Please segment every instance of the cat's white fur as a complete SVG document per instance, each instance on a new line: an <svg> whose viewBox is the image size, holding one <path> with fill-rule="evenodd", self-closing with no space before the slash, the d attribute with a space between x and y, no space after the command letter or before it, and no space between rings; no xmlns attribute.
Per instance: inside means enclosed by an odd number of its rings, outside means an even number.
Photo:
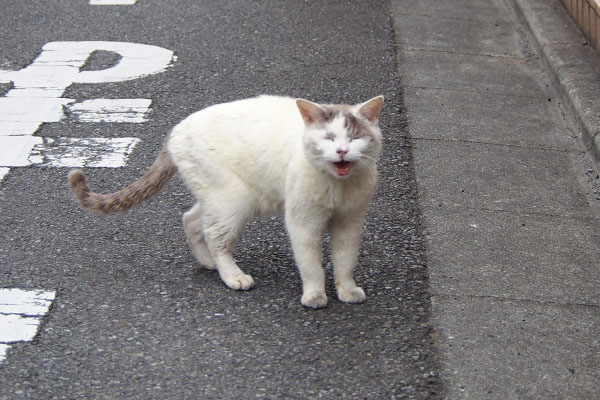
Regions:
<svg viewBox="0 0 600 400"><path fill-rule="evenodd" d="M352 110L355 116L367 121L372 134L351 141L344 127L344 118L341 114L328 123L303 119L295 99L264 96L213 106L194 114L175 127L167 145L181 175L198 202L184 217L185 232L194 255L207 268L217 268L223 281L232 289L250 289L254 284L252 277L241 271L232 257L232 247L247 222L255 217L283 213L303 285L302 305L317 308L327 305L321 245L324 229L330 229L335 279L339 299L346 302L363 302L366 294L356 285L352 276L356 261L364 217L376 180L375 160L380 150L381 136L375 120L370 121L360 113L360 105ZM346 160L355 162L350 176L338 177L331 163L340 161L339 148L347 149Z"/></svg>
<svg viewBox="0 0 600 400"><path fill-rule="evenodd" d="M283 214L303 284L302 305L313 308L321 308L327 305L321 245L325 228L330 232L335 283L338 297L342 302L359 303L366 299L364 290L357 286L353 278L365 214L376 184L376 161L381 148L381 134L377 121L384 97L378 97L354 106L328 106L285 97L261 96L254 98L211 106L187 117L173 129L167 143L168 153L197 202L183 217L185 233L194 256L206 268L217 269L222 280L232 289L245 290L252 288L255 282L237 266L232 253L235 242L247 222L259 216Z"/></svg>

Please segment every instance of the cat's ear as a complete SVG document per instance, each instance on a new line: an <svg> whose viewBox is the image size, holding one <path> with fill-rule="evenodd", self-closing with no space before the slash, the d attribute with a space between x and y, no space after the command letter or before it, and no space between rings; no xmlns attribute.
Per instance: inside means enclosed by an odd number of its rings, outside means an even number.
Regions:
<svg viewBox="0 0 600 400"><path fill-rule="evenodd" d="M372 123L376 123L379 118L379 114L384 100L384 96L380 95L367 101L363 103L358 106L358 110L359 114L368 120Z"/></svg>
<svg viewBox="0 0 600 400"><path fill-rule="evenodd" d="M298 108L304 120L306 125L310 125L315 123L325 121L325 110L317 104L303 99L297 99L296 102Z"/></svg>

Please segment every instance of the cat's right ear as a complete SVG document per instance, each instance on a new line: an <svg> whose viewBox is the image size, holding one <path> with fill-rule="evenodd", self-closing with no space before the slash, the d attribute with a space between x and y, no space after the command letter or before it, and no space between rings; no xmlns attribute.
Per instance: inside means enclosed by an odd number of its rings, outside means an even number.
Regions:
<svg viewBox="0 0 600 400"><path fill-rule="evenodd" d="M296 103L304 121L306 125L310 125L316 123L321 122L325 120L325 110L317 104L303 99L297 99Z"/></svg>

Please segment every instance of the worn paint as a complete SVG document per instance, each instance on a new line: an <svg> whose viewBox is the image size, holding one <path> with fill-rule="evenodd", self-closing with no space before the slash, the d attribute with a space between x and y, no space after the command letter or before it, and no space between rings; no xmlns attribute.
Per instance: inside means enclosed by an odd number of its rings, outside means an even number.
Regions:
<svg viewBox="0 0 600 400"><path fill-rule="evenodd" d="M101 122L142 123L146 121L151 105L151 99L95 99L78 102L74 99L60 97L72 83L95 83L127 81L162 72L169 67L176 58L171 50L151 45L122 42L83 41L79 42L51 42L44 45L40 54L29 66L17 71L0 70L0 82L14 85L0 100L0 167L3 167L0 180L6 175L8 167L20 167L36 164L52 166L123 166L125 157L137 141L125 137L126 144L116 141L109 142L91 138L89 142L57 138L58 146L46 139L33 136L43 123L59 122L65 117L65 110L81 122ZM116 64L101 70L80 70L94 51L106 51L116 53L121 57ZM75 146L71 153L64 146L69 143ZM112 157L104 153L111 149L117 151ZM39 147L52 143L52 150ZM79 156L84 157L78 161L74 160ZM58 159L59 154L65 161ZM98 156L100 147L102 155Z"/></svg>
<svg viewBox="0 0 600 400"><path fill-rule="evenodd" d="M101 168L117 168L125 165L128 157L140 140L136 138L125 137L127 138L44 138L42 143L34 146L28 160L32 164L44 166L78 168L84 167Z"/></svg>
<svg viewBox="0 0 600 400"><path fill-rule="evenodd" d="M0 168L0 179L8 172L8 167L20 167L32 165L55 167L70 167L117 168L125 165L128 157L140 140L136 138L127 137L123 138L45 138L34 136L9 136L0 138Z"/></svg>
<svg viewBox="0 0 600 400"><path fill-rule="evenodd" d="M140 123L146 122L146 116L150 109L151 99L94 99L78 103L68 106L68 110L82 122L117 122Z"/></svg>
<svg viewBox="0 0 600 400"><path fill-rule="evenodd" d="M18 342L24 342L31 341L37 333L41 319L49 310L51 305L55 298L55 292L51 291L35 290L9 289L0 289L0 363L4 360L10 344Z"/></svg>

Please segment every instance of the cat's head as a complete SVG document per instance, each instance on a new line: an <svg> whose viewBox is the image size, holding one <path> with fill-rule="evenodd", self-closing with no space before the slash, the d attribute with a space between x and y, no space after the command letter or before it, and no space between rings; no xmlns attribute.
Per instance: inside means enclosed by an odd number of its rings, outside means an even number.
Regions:
<svg viewBox="0 0 600 400"><path fill-rule="evenodd" d="M297 99L297 105L305 124L304 141L305 152L308 159L317 169L322 170L337 178L344 179L363 169L373 169L381 148L381 134L378 124L380 111L384 100L383 96L379 96L358 105L321 105L302 99Z"/></svg>

